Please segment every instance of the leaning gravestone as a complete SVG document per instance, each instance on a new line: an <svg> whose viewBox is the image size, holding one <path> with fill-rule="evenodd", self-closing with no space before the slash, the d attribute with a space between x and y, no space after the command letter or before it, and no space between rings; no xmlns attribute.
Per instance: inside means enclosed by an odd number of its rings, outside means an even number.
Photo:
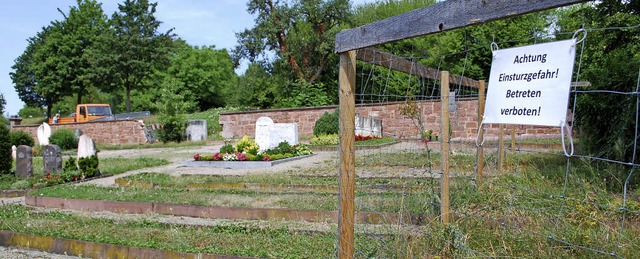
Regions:
<svg viewBox="0 0 640 259"><path fill-rule="evenodd" d="M44 160L44 173L58 173L62 172L62 158L60 148L56 145L47 145L44 149L43 162Z"/></svg>
<svg viewBox="0 0 640 259"><path fill-rule="evenodd" d="M12 145L12 157L13 161L16 161L17 155L17 147L14 145Z"/></svg>
<svg viewBox="0 0 640 259"><path fill-rule="evenodd" d="M33 176L32 157L32 148L28 146L24 145L17 146L17 152L16 169L15 176L21 178L28 178Z"/></svg>
<svg viewBox="0 0 640 259"><path fill-rule="evenodd" d="M272 119L268 117L260 117L256 122L255 140L259 147L260 151L263 151L269 149L269 135L271 127L274 123Z"/></svg>
<svg viewBox="0 0 640 259"><path fill-rule="evenodd" d="M51 135L51 130L50 126L46 123L44 123L38 127L37 132L37 136L39 144L44 146L49 144L49 138Z"/></svg>
<svg viewBox="0 0 640 259"><path fill-rule="evenodd" d="M202 141L207 139L207 121L205 120L188 120L188 125L186 129L186 135L188 140L193 141Z"/></svg>
<svg viewBox="0 0 640 259"><path fill-rule="evenodd" d="M95 145L93 141L89 136L85 135L81 135L79 138L78 145L78 153L77 157L78 159L92 156L96 154L96 150Z"/></svg>

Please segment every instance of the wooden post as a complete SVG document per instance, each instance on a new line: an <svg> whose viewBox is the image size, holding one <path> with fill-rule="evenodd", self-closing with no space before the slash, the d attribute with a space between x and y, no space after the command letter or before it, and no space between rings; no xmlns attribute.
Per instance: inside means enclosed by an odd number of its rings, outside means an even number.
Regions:
<svg viewBox="0 0 640 259"><path fill-rule="evenodd" d="M482 119L484 114L485 102L485 91L486 83L483 79L479 82L478 113L478 126L479 128L478 143L482 143L484 136L484 130L480 127L482 127ZM482 185L483 175L483 168L484 164L483 151L483 146L479 146L477 149L477 164L476 181L478 186Z"/></svg>
<svg viewBox="0 0 640 259"><path fill-rule="evenodd" d="M340 191L339 200L340 204L339 211L339 219L338 223L339 231L338 258L345 259L354 257L354 236L355 208L354 204L355 196L355 148L354 144L355 140L355 95L356 73L356 51L349 51L340 54L339 83L340 142L339 159L340 157L339 185Z"/></svg>
<svg viewBox="0 0 640 259"><path fill-rule="evenodd" d="M504 124L500 124L499 127L499 146L498 153L499 151L498 160L498 170L501 171L503 170L504 156L505 152L504 151Z"/></svg>
<svg viewBox="0 0 640 259"><path fill-rule="evenodd" d="M516 125L512 125L511 138L511 148L513 152L515 150L516 142Z"/></svg>
<svg viewBox="0 0 640 259"><path fill-rule="evenodd" d="M449 153L450 149L449 146L450 142L449 129L450 125L449 110L449 71L442 71L440 81L441 79L441 126L442 130L441 133L442 137L441 142L441 163L443 172L441 178L441 219L443 224L446 225L450 223L449 174Z"/></svg>

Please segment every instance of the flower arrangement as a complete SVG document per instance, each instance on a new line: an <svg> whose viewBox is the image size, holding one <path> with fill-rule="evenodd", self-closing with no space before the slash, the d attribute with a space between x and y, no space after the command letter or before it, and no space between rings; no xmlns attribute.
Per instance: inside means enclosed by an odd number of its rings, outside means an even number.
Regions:
<svg viewBox="0 0 640 259"><path fill-rule="evenodd" d="M234 146L226 144L221 147L220 151L208 156L209 155L194 154L193 158L196 161L270 161L299 156L310 155L314 153L312 151L308 146L303 144L290 146L286 141L280 143L276 148L267 150L263 152L258 152L259 148L256 142L245 136Z"/></svg>
<svg viewBox="0 0 640 259"><path fill-rule="evenodd" d="M375 137L368 135L370 136L355 135L355 141L363 141L370 140L376 138L381 138L379 137Z"/></svg>

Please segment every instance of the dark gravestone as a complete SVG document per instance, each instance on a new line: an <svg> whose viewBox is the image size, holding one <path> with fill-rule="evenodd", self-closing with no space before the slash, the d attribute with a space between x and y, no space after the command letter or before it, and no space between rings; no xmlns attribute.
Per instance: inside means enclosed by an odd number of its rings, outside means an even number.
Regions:
<svg viewBox="0 0 640 259"><path fill-rule="evenodd" d="M28 178L33 176L32 157L32 147L24 145L17 146L16 163L16 169L15 176L21 178Z"/></svg>
<svg viewBox="0 0 640 259"><path fill-rule="evenodd" d="M53 173L57 174L62 172L62 158L60 148L56 145L47 145L44 149L44 155L43 159L44 163L44 173Z"/></svg>

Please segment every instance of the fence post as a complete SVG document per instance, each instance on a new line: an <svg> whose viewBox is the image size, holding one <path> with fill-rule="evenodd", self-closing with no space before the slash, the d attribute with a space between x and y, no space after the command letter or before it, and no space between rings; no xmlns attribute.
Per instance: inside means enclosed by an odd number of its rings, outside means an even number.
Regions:
<svg viewBox="0 0 640 259"><path fill-rule="evenodd" d="M499 127L499 146L498 153L499 151L498 158L498 170L501 171L503 170L504 156L505 153L504 148L504 124L500 124Z"/></svg>
<svg viewBox="0 0 640 259"><path fill-rule="evenodd" d="M478 106L478 129L479 127L478 143L482 143L484 136L484 131L482 128L482 119L484 114L485 102L485 84L486 84L485 80L479 81L479 86L478 91L479 89ZM477 168L476 177L477 185L479 186L482 184L483 176L484 159L483 156L483 147L478 145L477 150Z"/></svg>
<svg viewBox="0 0 640 259"><path fill-rule="evenodd" d="M516 125L512 125L511 138L511 148L513 152L515 150L516 140Z"/></svg>
<svg viewBox="0 0 640 259"><path fill-rule="evenodd" d="M445 225L449 224L450 220L449 177L449 150L450 140L449 131L450 127L449 106L449 71L442 71L440 81L441 79L441 126L442 130L441 132L442 136L441 143L441 163L442 167L441 186L441 219L443 224Z"/></svg>
<svg viewBox="0 0 640 259"><path fill-rule="evenodd" d="M339 155L340 159L339 184L340 192L339 203L340 201L338 228L339 226L338 249L338 258L354 258L354 233L355 209L354 205L355 183L355 149L354 145L355 137L355 95L356 73L356 51L349 51L340 54L339 81L339 86L340 140L340 146Z"/></svg>

